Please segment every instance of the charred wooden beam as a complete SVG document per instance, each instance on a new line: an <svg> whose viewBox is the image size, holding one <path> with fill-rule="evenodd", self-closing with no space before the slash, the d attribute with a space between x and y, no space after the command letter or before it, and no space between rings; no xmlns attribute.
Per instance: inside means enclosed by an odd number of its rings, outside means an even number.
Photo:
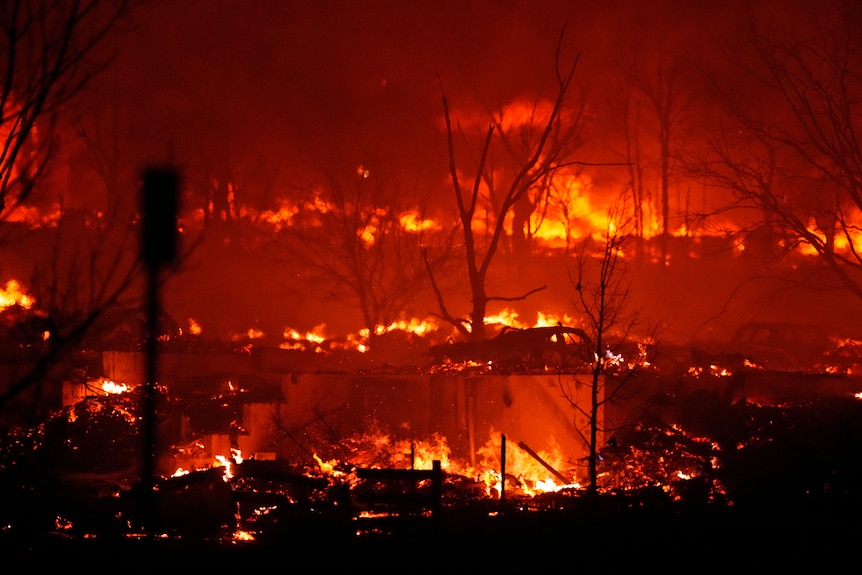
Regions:
<svg viewBox="0 0 862 575"><path fill-rule="evenodd" d="M525 451L554 475L564 483L569 483L569 481L566 477L556 470L549 464L545 461L525 443L522 441L516 444Z"/></svg>

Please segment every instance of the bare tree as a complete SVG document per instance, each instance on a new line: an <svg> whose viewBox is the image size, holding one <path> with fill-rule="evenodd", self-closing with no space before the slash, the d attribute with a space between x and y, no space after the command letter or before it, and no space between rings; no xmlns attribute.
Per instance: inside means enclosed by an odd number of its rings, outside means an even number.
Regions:
<svg viewBox="0 0 862 575"><path fill-rule="evenodd" d="M636 330L642 327L639 310L630 310L630 285L627 273L627 256L625 250L633 238L634 220L629 207L622 201L608 208L607 225L601 242L595 244L587 239L582 242L575 269L569 271L570 282L574 290L574 306L585 319L585 331L589 337L589 382L584 386L580 377L560 378L561 392L576 411L576 423L579 416L586 421L586 427L575 425L589 449L588 462L589 492L596 495L598 487L598 472L599 434L605 431L602 415L603 406L619 398L625 385L643 364L644 355L633 340L637 335ZM585 387L589 397L585 402L579 392ZM650 333L642 336L649 339Z"/></svg>
<svg viewBox="0 0 862 575"><path fill-rule="evenodd" d="M662 258L667 256L670 227L670 196L669 192L672 173L672 142L686 107L680 98L679 71L671 65L659 65L657 72L648 79L641 79L642 89L650 105L650 110L654 113L656 128L656 138L659 145L659 168L661 223L660 233Z"/></svg>
<svg viewBox="0 0 862 575"><path fill-rule="evenodd" d="M4 66L0 96L0 214L11 202L25 202L55 154L57 145L54 131L59 113L68 102L80 93L91 79L107 65L107 60L97 60L98 48L129 9L131 0L82 0L34 2L26 0L7 0L0 11L0 37Z"/></svg>
<svg viewBox="0 0 862 575"><path fill-rule="evenodd" d="M4 64L0 92L0 217L6 217L11 207L25 205L43 180L59 147L58 130L61 113L110 62L100 48L133 6L133 0L72 0L68 2L9 0L0 9L0 39ZM27 327L19 335L25 339L17 342L27 361L25 370L15 374L9 382L5 382L0 399L0 411L23 393L34 389L33 401L39 401L39 390L61 360L85 341L110 308L120 303L134 285L138 267L136 251L124 250L135 227L132 218L118 219L78 212L66 213L56 225L30 230L17 246L32 256L32 289L39 309L26 319L30 328L38 329L36 340L29 340Z"/></svg>
<svg viewBox="0 0 862 575"><path fill-rule="evenodd" d="M388 180L384 170L364 165L346 167L346 162L334 160L323 168L324 184L307 188L289 226L283 231L289 238L290 260L304 270L308 285L315 285L318 296L354 302L361 314L364 327L368 329L372 348L379 331L402 318L418 295L428 287L421 247L431 235L439 233L407 190L396 182ZM437 270L445 259L445 254L430 264Z"/></svg>
<svg viewBox="0 0 862 575"><path fill-rule="evenodd" d="M34 261L30 279L35 307L12 328L18 331L14 342L27 368L10 381L0 383L0 413L15 402L32 417L39 415L43 388L54 377L70 377L65 371L70 364L63 364L76 350L99 349L102 336L109 336L124 316L111 312L139 305L142 297L138 280L140 267L133 214L112 211L104 216L78 212L70 213L53 226L31 232L25 244ZM29 408L21 400L25 393L32 403Z"/></svg>
<svg viewBox="0 0 862 575"><path fill-rule="evenodd" d="M536 113L538 108L534 107L533 122L529 122L517 134L506 130L502 116L492 117L482 141L479 157L469 187L465 189L456 161L454 133L448 101L441 83L442 102L448 140L450 177L457 207L459 227L465 255L472 307L468 317L457 317L449 311L443 294L430 266L428 270L440 309L439 317L452 325L463 335L473 340L486 339L485 320L488 304L494 301L511 301L522 300L546 286L539 286L522 294L509 297L489 294L487 283L490 267L507 231L523 236L525 223L535 207L537 199L529 194L542 194L541 186L551 176L562 168L573 164L572 156L581 144L581 107L569 108L569 96L579 56L565 67L561 60L564 33L560 35L555 60L557 91L544 114ZM498 172L494 169L492 147L498 138L512 158L521 158L513 171L504 173L506 182L498 182ZM514 219L522 229L507 230L507 216L514 211L520 214ZM484 236L477 228L486 229Z"/></svg>
<svg viewBox="0 0 862 575"><path fill-rule="evenodd" d="M642 254L645 225L644 206L647 201L646 187L644 181L644 165L642 160L641 129L641 104L634 94L635 91L630 82L623 82L617 93L622 95L621 110L621 116L624 146L623 157L628 165L628 180L627 187L632 197L634 233L637 241L637 251L639 258Z"/></svg>
<svg viewBox="0 0 862 575"><path fill-rule="evenodd" d="M645 235L653 231L650 215L655 212L660 252L663 259L667 256L672 219L676 214L672 211L671 190L679 180L676 164L680 142L684 136L690 102L693 90L684 58L677 55L670 47L667 39L654 33L622 44L621 51L616 57L618 73L609 75L608 93L609 119L612 123L609 141L619 156L623 158L628 167L627 180L623 183L632 197L635 218L633 231L638 239L638 255L641 255Z"/></svg>
<svg viewBox="0 0 862 575"><path fill-rule="evenodd" d="M847 3L838 13L823 11L811 15L805 26L770 23L765 29L752 25L747 36L752 54L738 61L751 85L746 93L760 94L758 98L738 98L736 87L716 91L721 97L723 120L707 154L690 164L691 172L718 188L732 192L733 199L724 210L745 210L756 216L746 233L768 238L766 247L775 252L796 250L801 244L811 249L846 289L862 299L862 253L859 249L862 202L862 150L859 139L862 85L862 45L858 33L862 12L857 4Z"/></svg>

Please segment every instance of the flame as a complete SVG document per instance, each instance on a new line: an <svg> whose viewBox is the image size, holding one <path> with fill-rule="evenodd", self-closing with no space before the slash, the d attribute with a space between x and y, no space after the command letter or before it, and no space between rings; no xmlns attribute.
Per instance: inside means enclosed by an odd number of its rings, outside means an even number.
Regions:
<svg viewBox="0 0 862 575"><path fill-rule="evenodd" d="M123 383L118 384L110 380L103 378L101 382L101 389L107 394L120 394L129 391L129 388L127 384Z"/></svg>
<svg viewBox="0 0 862 575"><path fill-rule="evenodd" d="M518 327L523 325L518 319L519 315L518 313L507 308L494 315L490 315L485 317L486 324L497 324Z"/></svg>
<svg viewBox="0 0 862 575"><path fill-rule="evenodd" d="M345 346L345 349L349 349L352 348L364 353L368 351L368 347L366 343L368 337L367 332L363 335L362 334L358 337L353 335L348 335Z"/></svg>
<svg viewBox="0 0 862 575"><path fill-rule="evenodd" d="M713 364L709 365L709 375L715 377L729 377L733 376L733 371L727 368ZM687 374L694 377L698 377L704 374L706 370L701 366L690 366L688 369ZM743 364L747 366L760 367L746 360Z"/></svg>
<svg viewBox="0 0 862 575"><path fill-rule="evenodd" d="M726 368L714 365L710 365L710 371L712 375L719 377L728 377L733 375L732 371Z"/></svg>
<svg viewBox="0 0 862 575"><path fill-rule="evenodd" d="M284 333L284 337L286 340L314 342L319 344L324 342L327 338L324 332L327 325L323 323L316 326L304 334L292 328L285 328Z"/></svg>
<svg viewBox="0 0 862 575"><path fill-rule="evenodd" d="M550 101L543 100L538 103L522 99L518 99L503 107L498 124L505 133L512 129L530 126L536 124L546 124L553 110L553 106Z"/></svg>
<svg viewBox="0 0 862 575"><path fill-rule="evenodd" d="M60 530L71 530L73 526L71 521L58 515L55 519L55 527Z"/></svg>
<svg viewBox="0 0 862 575"><path fill-rule="evenodd" d="M271 225L276 231L280 231L284 228L293 226L293 218L300 212L300 207L285 199L280 198L276 200L276 209L264 211L259 214L256 219L261 222Z"/></svg>
<svg viewBox="0 0 862 575"><path fill-rule="evenodd" d="M313 453L313 458L317 464L319 469L323 474L328 475L335 475L343 473L336 469L338 462L334 460L325 461L321 459L317 453Z"/></svg>
<svg viewBox="0 0 862 575"><path fill-rule="evenodd" d="M576 323L573 317L566 314L560 315L548 312L537 312L535 321L524 321L520 319L520 314L513 310L506 308L496 314L486 316L485 321L487 325L499 324L519 329L525 329L533 327L548 327L558 325L573 325Z"/></svg>
<svg viewBox="0 0 862 575"><path fill-rule="evenodd" d="M35 303L35 299L27 293L17 280L11 278L0 291L0 311L12 306L16 305L26 309L31 309Z"/></svg>
<svg viewBox="0 0 862 575"><path fill-rule="evenodd" d="M395 443L395 451L402 453L410 453L412 464L412 469L432 469L434 461L440 461L441 469L447 470L451 467L450 456L450 449L444 437L438 434L434 434L429 440L424 441L412 439L410 440L402 440Z"/></svg>
<svg viewBox="0 0 862 575"><path fill-rule="evenodd" d="M521 493L528 496L557 491L566 486L578 485L575 475L571 472L572 480L567 484L557 484L559 478L550 473L549 469L524 450L516 446L510 447L507 442L506 455L506 473L517 481L517 486ZM501 466L502 436L492 428L489 432L489 439L479 451L481 470L477 476L482 478L489 496L499 496L502 489L502 480L499 474ZM568 467L560 447L553 438L549 438L547 449L535 451L537 455L546 463L564 475Z"/></svg>
<svg viewBox="0 0 862 575"><path fill-rule="evenodd" d="M833 248L836 253L859 253L862 247L862 214L856 213L847 217L847 227L839 233L834 233L834 244ZM816 218L811 216L805 231L815 237L822 244L827 244L827 237L826 230L816 222ZM804 241L799 243L797 250L800 254L811 256L817 256L818 252L814 245L809 242Z"/></svg>
<svg viewBox="0 0 862 575"><path fill-rule="evenodd" d="M351 467L380 467L398 469L431 469L435 461L439 461L442 470L450 474L474 479L485 486L484 493L490 497L499 497L502 489L502 479L499 472L500 466L501 435L491 429L488 441L478 452L480 457L475 466L462 461L451 459L451 451L445 437L435 434L426 439L407 438L394 440L388 431L373 428L348 439L345 443L353 454L350 463ZM548 468L520 447L507 448L507 478L516 478L518 495L532 497L542 493L556 492L566 487L578 488L579 484L571 471L572 481L565 483L551 473ZM560 448L554 440L549 439L547 449L535 452L544 462L565 474L567 465ZM328 476L345 475L336 460L325 460L315 453L314 459L320 471Z"/></svg>
<svg viewBox="0 0 862 575"><path fill-rule="evenodd" d="M63 212L59 204L55 203L47 209L15 203L0 214L0 220L8 222L14 222L24 224L32 229L36 229L55 226L63 216ZM12 203L7 201L7 204Z"/></svg>
<svg viewBox="0 0 862 575"><path fill-rule="evenodd" d="M433 231L442 229L438 222L432 219L422 218L418 212L414 211L409 211L399 215L399 223L405 231L412 232Z"/></svg>
<svg viewBox="0 0 862 575"><path fill-rule="evenodd" d="M193 318L188 318L189 328L189 332L193 335L200 335L202 331L201 327L197 320Z"/></svg>
<svg viewBox="0 0 862 575"><path fill-rule="evenodd" d="M224 467L223 481L228 482L233 479L232 465L237 464L241 464L243 460L240 450L232 448L230 457L222 455L216 455L213 467Z"/></svg>
<svg viewBox="0 0 862 575"><path fill-rule="evenodd" d="M565 314L561 316L549 313L538 312L536 321L533 327L548 327L561 324L564 325L572 325L575 323L573 318Z"/></svg>
<svg viewBox="0 0 862 575"><path fill-rule="evenodd" d="M303 333L293 328L285 327L283 334L284 341L278 346L283 349L294 349L299 350L310 349L318 353L324 352L323 344L327 341L328 337L325 333L326 323L321 323L316 326L310 331Z"/></svg>
<svg viewBox="0 0 862 575"><path fill-rule="evenodd" d="M375 329L377 334L381 334L398 330L422 336L435 332L440 328L439 324L434 318L430 318L423 320L417 318L413 318L408 320L404 319L393 322L386 326L379 326Z"/></svg>
<svg viewBox="0 0 862 575"><path fill-rule="evenodd" d="M232 341L238 342L247 339L251 340L260 339L264 338L266 334L261 330L254 327L250 327L243 333L233 334L231 337Z"/></svg>

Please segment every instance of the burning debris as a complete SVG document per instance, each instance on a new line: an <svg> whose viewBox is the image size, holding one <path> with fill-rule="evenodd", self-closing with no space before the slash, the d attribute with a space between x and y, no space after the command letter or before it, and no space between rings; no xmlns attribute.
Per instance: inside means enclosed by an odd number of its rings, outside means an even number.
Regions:
<svg viewBox="0 0 862 575"><path fill-rule="evenodd" d="M754 369L793 373L857 375L860 369L860 342L853 338L829 333L819 325L784 322L748 322L739 327L729 341L713 345L709 349L693 348L691 356L693 366L704 368L722 367L730 371L750 370Z"/></svg>
<svg viewBox="0 0 862 575"><path fill-rule="evenodd" d="M481 508L487 510L502 499L504 479L506 497L534 510L558 508L578 502L578 464L567 463L561 452L537 452L521 441L502 453L501 434L493 432L490 441L478 451L479 459L473 464L452 459L444 437L433 437L426 441L395 439L384 431L378 430L346 439L341 445L319 446L344 457L327 460L317 457L301 466L283 460L245 459L233 452L224 459L214 458L202 469L200 455L186 451L187 468L157 482L158 506L164 533L181 538L230 538L239 532L250 538L275 536L283 530L297 529L310 519L344 522L388 509L387 516L402 514L405 505L435 513ZM84 399L28 434L20 430L4 439L2 476L5 492L20 495L6 501L3 512L7 532L16 533L25 528L52 531L61 523L63 532L80 536L138 536L141 527L134 522L139 452L137 429L139 399L133 391ZM729 450L731 465L739 466L739 453L765 447L760 434L776 437L775 429L762 429L766 421L750 406L734 447L729 437L708 438L686 432L682 426L638 425L612 438L600 451L601 493L638 492L654 487L664 492L669 501L691 501L696 496L702 504L725 505L737 497L724 486ZM774 422L776 409L759 411ZM787 419L786 434L800 431ZM784 415L810 413L800 406ZM502 454L506 461L506 477L501 477ZM821 486L822 490L839 488L836 483Z"/></svg>
<svg viewBox="0 0 862 575"><path fill-rule="evenodd" d="M141 491L141 343L128 339L125 350L104 352L101 362L76 362L78 375L63 384L63 404L37 425L10 424L0 446L0 485L9 496L0 503L1 537L49 536L70 539L135 540L154 530L161 537L178 541L267 544L315 531L339 541L360 537L385 538L439 524L525 514L583 513L590 506L584 450L556 440L550 430L572 427L573 404L559 405L559 378L582 374L589 342L581 329L560 325L505 329L486 342L426 346L432 364L410 370L345 368L343 375L313 371L308 357L321 357L331 365L338 352L314 338L307 344L265 349L253 340L209 343L198 334L171 328L161 339L166 377L158 389L159 476L154 483L153 509L147 510ZM616 398L622 405L636 405L645 392L653 393L647 407L622 418L605 416L606 431L597 450L598 497L616 511L648 507L668 513L759 504L768 498L791 502L813 497L857 498L862 469L854 463L854 448L861 443L856 381L845 374L795 374L772 370L740 356L693 352L689 370L666 375L646 360L630 391ZM617 367L607 372L608 379L629 377L622 358ZM835 401L814 400L824 394Z"/></svg>
<svg viewBox="0 0 862 575"><path fill-rule="evenodd" d="M432 370L444 371L471 366L490 366L493 373L527 373L550 370L578 373L586 371L590 355L589 338L581 328L558 325L527 328L504 327L494 338L480 341L456 341L433 345L426 351Z"/></svg>

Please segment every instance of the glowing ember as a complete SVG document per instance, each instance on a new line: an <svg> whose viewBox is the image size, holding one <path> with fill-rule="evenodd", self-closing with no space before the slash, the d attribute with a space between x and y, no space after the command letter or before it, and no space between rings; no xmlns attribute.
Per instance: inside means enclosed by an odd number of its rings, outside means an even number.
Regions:
<svg viewBox="0 0 862 575"><path fill-rule="evenodd" d="M33 229L56 226L62 217L63 212L59 204L54 204L48 209L25 205L16 202L0 215L3 221L23 223Z"/></svg>
<svg viewBox="0 0 862 575"><path fill-rule="evenodd" d="M729 377L733 375L733 372L727 368L712 364L710 364L708 374L714 377ZM688 369L688 375L696 377L704 374L706 370L700 366L690 366Z"/></svg>
<svg viewBox="0 0 862 575"><path fill-rule="evenodd" d="M57 529L62 530L71 530L73 525L71 521L65 518L57 516L55 520L55 525Z"/></svg>

